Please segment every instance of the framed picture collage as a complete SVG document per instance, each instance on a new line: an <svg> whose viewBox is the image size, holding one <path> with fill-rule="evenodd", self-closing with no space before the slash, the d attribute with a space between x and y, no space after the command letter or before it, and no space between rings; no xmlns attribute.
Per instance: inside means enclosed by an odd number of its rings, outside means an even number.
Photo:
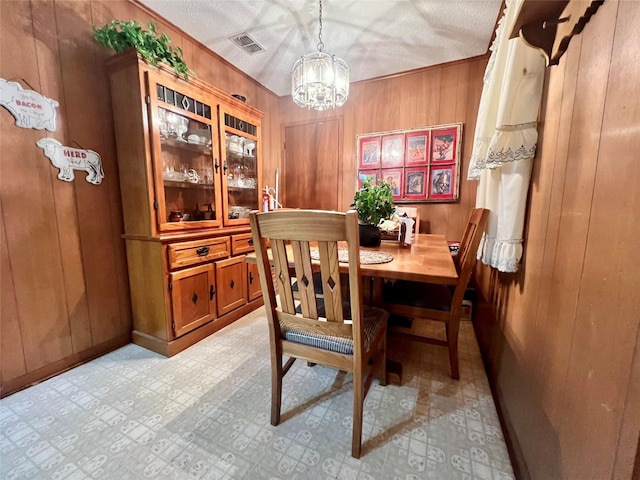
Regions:
<svg viewBox="0 0 640 480"><path fill-rule="evenodd" d="M459 176L460 148L462 137L462 123L426 127L419 129L357 135L358 189L364 180L376 181L384 180L391 185L393 197L396 203L437 202L453 202L459 199Z"/></svg>

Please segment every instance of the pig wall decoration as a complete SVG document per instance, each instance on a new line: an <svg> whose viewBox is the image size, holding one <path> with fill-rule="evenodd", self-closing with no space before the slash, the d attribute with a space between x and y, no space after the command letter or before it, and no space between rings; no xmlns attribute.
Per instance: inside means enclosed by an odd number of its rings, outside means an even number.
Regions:
<svg viewBox="0 0 640 480"><path fill-rule="evenodd" d="M32 90L25 90L19 83L10 81L0 78L0 104L12 114L15 119L15 124L20 127L40 130L45 129L51 132L56 131L56 109L60 104L56 101L48 98Z"/></svg>
<svg viewBox="0 0 640 480"><path fill-rule="evenodd" d="M95 185L99 185L104 178L104 174L100 155L91 150L80 149L64 146L57 140L50 138L43 138L36 142L37 146L43 149L44 153L50 160L53 166L60 170L58 175L58 179L70 182L75 178L74 170L81 170L87 172L86 181Z"/></svg>

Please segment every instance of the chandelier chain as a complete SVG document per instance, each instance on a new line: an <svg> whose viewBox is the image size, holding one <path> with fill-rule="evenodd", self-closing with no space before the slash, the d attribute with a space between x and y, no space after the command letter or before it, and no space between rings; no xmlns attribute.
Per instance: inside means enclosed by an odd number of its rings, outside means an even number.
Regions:
<svg viewBox="0 0 640 480"><path fill-rule="evenodd" d="M319 0L319 32L318 36L319 42L317 45L318 50L322 53L324 46L324 44L322 40L322 0Z"/></svg>

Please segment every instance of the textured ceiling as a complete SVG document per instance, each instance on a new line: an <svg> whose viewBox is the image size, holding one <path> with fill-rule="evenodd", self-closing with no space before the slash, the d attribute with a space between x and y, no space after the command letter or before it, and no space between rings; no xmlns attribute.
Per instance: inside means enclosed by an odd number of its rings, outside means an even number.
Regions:
<svg viewBox="0 0 640 480"><path fill-rule="evenodd" d="M324 0L322 13L324 51L342 58L349 65L351 82L358 81L482 55L487 51L500 9L501 0ZM316 50L318 39L318 2L311 0L138 0L159 14L279 96L289 95L291 87L290 72L298 57ZM231 41L229 37L246 32L267 51L250 55Z"/></svg>

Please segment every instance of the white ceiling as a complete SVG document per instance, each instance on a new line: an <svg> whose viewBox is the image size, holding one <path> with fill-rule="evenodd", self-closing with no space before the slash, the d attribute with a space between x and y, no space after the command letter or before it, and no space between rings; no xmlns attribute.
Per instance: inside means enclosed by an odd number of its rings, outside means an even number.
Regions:
<svg viewBox="0 0 640 480"><path fill-rule="evenodd" d="M323 0L322 16L324 51L342 58L349 65L351 82L358 81L477 56L487 52L500 9L501 0ZM291 87L290 73L298 56L316 51L318 42L318 0L138 0L147 6L279 96L289 95ZM246 31L266 52L249 55L228 38Z"/></svg>

